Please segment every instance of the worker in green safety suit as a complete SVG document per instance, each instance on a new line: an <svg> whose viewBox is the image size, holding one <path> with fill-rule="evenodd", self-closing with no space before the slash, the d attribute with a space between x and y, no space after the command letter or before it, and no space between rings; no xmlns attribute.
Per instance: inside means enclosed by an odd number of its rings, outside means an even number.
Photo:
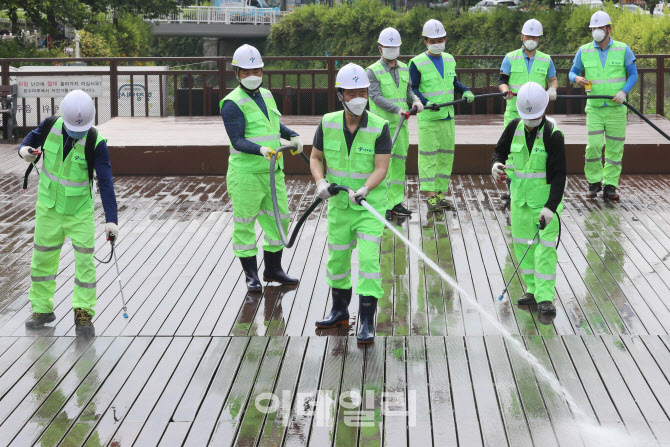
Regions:
<svg viewBox="0 0 670 447"><path fill-rule="evenodd" d="M318 328L328 328L349 324L348 308L352 294L351 267L351 255L353 248L358 247L359 270L356 291L359 296L359 329L356 340L360 343L370 343L374 341L374 319L378 301L383 295L380 261L380 245L384 223L359 204L364 200L382 215L386 209L387 193L384 181L387 174L392 148L388 124L384 119L366 111L369 82L364 68L351 63L339 69L336 79L336 86L344 111L329 113L324 116L315 134L310 162L311 171L317 186L317 195L324 200L328 199L328 247L327 280L332 289L332 308L329 316L316 322ZM349 194L340 192L333 196L330 188L331 184L345 185L352 190ZM324 179L323 160L327 163L327 173Z"/></svg>
<svg viewBox="0 0 670 447"><path fill-rule="evenodd" d="M585 174L588 184L587 198L596 198L604 183L603 199L619 200L617 189L622 168L623 153L627 121L627 109L623 103L637 81L638 77L634 54L628 45L611 39L612 23L610 16L605 11L597 11L592 15L589 26L592 32L593 42L583 45L576 54L569 76L570 81L585 88L588 95L601 95L612 96L613 100L599 99L588 99L585 111L588 135L585 158ZM603 146L605 146L604 167L602 159ZM581 76L581 71L585 71L585 77Z"/></svg>
<svg viewBox="0 0 670 447"><path fill-rule="evenodd" d="M256 47L245 44L234 52L232 64L236 69L236 76L241 84L220 101L221 114L230 142L230 152L227 176L227 189L233 204L233 251L240 260L245 274L248 292L262 292L262 287L258 274L255 224L257 220L265 233L263 244L265 266L263 276L264 281L294 286L300 280L288 276L281 267L281 259L284 246L274 217L269 175L270 159L281 145L280 137L289 140L297 148L291 152L295 155L302 152L303 145L299 136L279 122L280 113L270 91L261 87L263 61ZM275 178L278 204L284 231L288 230L289 217L287 196L283 170L281 151L277 157Z"/></svg>
<svg viewBox="0 0 670 447"><path fill-rule="evenodd" d="M441 22L431 19L424 24L422 33L427 50L411 60L409 66L413 91L426 108L417 118L418 132L418 157L420 190L426 194L428 212L443 208L450 208L452 204L445 198L452 172L455 148L455 126L453 105L441 108L437 105L453 101L455 92L461 93L469 104L475 99L473 93L456 79L456 63L454 57L444 52L446 40L446 32Z"/></svg>
<svg viewBox="0 0 670 447"><path fill-rule="evenodd" d="M526 284L526 293L518 301L519 305L537 304L540 317L551 318L556 312L554 304L557 258L556 252L560 221L559 217L563 207L562 201L566 179L566 166L564 137L554 121L544 115L550 98L543 86L532 81L523 85L519 90L517 98L517 109L521 118L512 120L506 128L495 149L492 159L492 176L499 181L504 180L507 175L511 180L511 204L510 209L514 249L519 262L528 248L519 270ZM538 238L533 238L540 227Z"/></svg>
<svg viewBox="0 0 670 447"><path fill-rule="evenodd" d="M381 31L378 41L381 58L365 70L370 84L369 90L370 112L385 119L389 122L389 129L391 133L395 132L404 114L407 118L405 109L416 108L418 113L423 111L423 105L419 99L412 91L409 74L409 70L406 64L397 60L400 53L401 39L400 34L393 28L387 28ZM386 218L390 219L394 216L409 216L413 213L403 205L405 186L405 169L409 145L409 136L408 121L405 120L394 143L389 168L385 182L387 189L387 205Z"/></svg>
<svg viewBox="0 0 670 447"><path fill-rule="evenodd" d="M550 101L556 100L558 83L554 63L549 55L537 50L543 31L542 23L535 19L530 19L524 23L521 34L522 48L507 53L501 65L498 83L500 92L507 93L504 97L506 101L504 117L504 127L506 128L510 121L519 117L516 107L516 100L515 95L521 86L531 80L541 85L548 83L547 91ZM505 206L509 206L510 199L509 190L509 178L507 182L508 192L502 196Z"/></svg>
<svg viewBox="0 0 670 447"><path fill-rule="evenodd" d="M94 262L94 217L93 180L89 176L89 162L96 173L106 219L105 231L108 240L112 237L118 242L117 207L106 140L99 132L95 141L92 160L88 160L85 149L90 130L95 122L95 104L88 94L80 90L73 90L65 96L60 105L61 114L48 129L45 119L39 127L28 134L19 147L19 155L26 161L34 164L40 155L39 146L42 145L43 161L38 188L38 199L36 204L34 246L31 264L31 285L29 295L33 312L31 318L25 323L26 329L39 329L56 319L53 299L61 249L66 236L71 239L75 258L75 275L72 305L74 310L75 331L78 336L85 337L96 336L92 320L97 299L96 290L96 272Z"/></svg>

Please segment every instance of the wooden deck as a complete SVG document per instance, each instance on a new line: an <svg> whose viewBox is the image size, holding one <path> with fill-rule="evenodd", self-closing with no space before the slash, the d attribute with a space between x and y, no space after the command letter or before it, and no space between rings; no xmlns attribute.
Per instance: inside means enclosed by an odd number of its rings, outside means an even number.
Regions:
<svg viewBox="0 0 670 447"><path fill-rule="evenodd" d="M621 442L610 445L670 445L670 176L623 176L620 205L583 199L584 178L571 175L565 199L557 281L557 317L552 321L539 320L536 310L495 299L514 269L508 213L501 209L498 186L487 176L457 175L450 188L457 209L429 216L419 196L417 178L409 178L409 207L420 212L396 225L462 285L545 365L571 393L585 415L576 414L486 320L390 233L385 233L381 250L385 297L379 301L377 342L363 349L355 344L357 300L351 300L352 327L328 331L314 330L313 321L327 314L330 296L326 280L326 212L320 206L308 220L294 249L286 249L283 265L302 281L296 289L269 285L260 296L247 295L241 268L231 251L232 212L224 177L116 177L121 235L117 250L131 319L123 320L116 272L112 264L98 266L97 339L88 342L75 340L71 304L75 259L69 242L63 248L55 300L56 323L41 333L27 333L23 325L30 314L28 295L37 176L25 194L20 191L25 164L10 145L0 146L0 445L128 445L352 446L603 445L609 435ZM293 218L305 210L314 198L315 187L307 176L288 176L287 187ZM102 207L96 203L96 256L109 254L102 233ZM586 418L599 421L603 431L577 430ZM519 280L512 282L511 293L515 298L523 294Z"/></svg>

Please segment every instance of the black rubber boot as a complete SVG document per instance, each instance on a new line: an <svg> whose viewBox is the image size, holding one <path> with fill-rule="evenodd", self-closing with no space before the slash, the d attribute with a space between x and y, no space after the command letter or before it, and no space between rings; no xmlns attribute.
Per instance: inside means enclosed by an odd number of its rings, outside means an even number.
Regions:
<svg viewBox="0 0 670 447"><path fill-rule="evenodd" d="M552 302L550 301L543 301L539 303L538 304L538 313L541 315L548 316L557 314L556 313L556 309Z"/></svg>
<svg viewBox="0 0 670 447"><path fill-rule="evenodd" d="M357 336L357 342L360 344L366 344L374 342L375 326L375 314L377 306L377 298L369 296L361 296L359 298L359 330Z"/></svg>
<svg viewBox="0 0 670 447"><path fill-rule="evenodd" d="M534 295L530 293L526 293L518 300L517 304L520 305L529 305L536 304L536 301Z"/></svg>
<svg viewBox="0 0 670 447"><path fill-rule="evenodd" d="M75 317L75 327L76 337L89 338L95 337L95 329L92 323L92 318L88 312L83 309L78 308L74 309Z"/></svg>
<svg viewBox="0 0 670 447"><path fill-rule="evenodd" d="M251 256L249 257L241 257L239 258L243 267L246 278L247 287L249 292L262 292L262 285L258 277L258 273L257 262L256 256Z"/></svg>
<svg viewBox="0 0 670 447"><path fill-rule="evenodd" d="M619 196L617 192L616 193L616 189L617 188L612 185L604 185L603 199L610 200L619 200Z"/></svg>
<svg viewBox="0 0 670 447"><path fill-rule="evenodd" d="M286 274L282 268L281 263L282 254L283 250L275 252L264 251L264 255L265 267L263 275L263 280L266 282L277 282L284 285L295 285L299 283L299 279L290 277Z"/></svg>
<svg viewBox="0 0 670 447"><path fill-rule="evenodd" d="M589 188L587 194L587 198L595 198L597 197L597 193L601 191L602 190L602 186L601 182L596 182L598 183L589 183Z"/></svg>
<svg viewBox="0 0 670 447"><path fill-rule="evenodd" d="M349 324L349 318L348 307L351 301L352 295L352 289L344 289L332 288L332 307L328 316L324 319L316 321L316 327L324 329L347 325Z"/></svg>
<svg viewBox="0 0 670 447"><path fill-rule="evenodd" d="M53 322L56 318L54 313L53 312L49 313L33 313L30 319L26 321L25 326L28 329L34 330L38 329L42 329L45 325L47 323Z"/></svg>

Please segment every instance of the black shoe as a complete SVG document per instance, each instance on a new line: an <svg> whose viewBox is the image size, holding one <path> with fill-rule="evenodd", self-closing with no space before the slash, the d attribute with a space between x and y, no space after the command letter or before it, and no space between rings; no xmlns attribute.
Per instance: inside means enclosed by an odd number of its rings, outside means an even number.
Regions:
<svg viewBox="0 0 670 447"><path fill-rule="evenodd" d="M26 321L25 326L28 329L34 330L38 329L42 329L46 323L52 322L56 319L55 315L52 311L51 313L33 313L30 319Z"/></svg>
<svg viewBox="0 0 670 447"><path fill-rule="evenodd" d="M400 204L396 204L391 210L391 213L395 215L402 216L411 216L413 212L406 208L404 206L402 203L398 203Z"/></svg>
<svg viewBox="0 0 670 447"><path fill-rule="evenodd" d="M619 200L619 196L616 191L616 187L612 185L604 185L603 199L610 200Z"/></svg>
<svg viewBox="0 0 670 447"><path fill-rule="evenodd" d="M344 326L349 324L349 318L348 307L350 303L352 295L352 289L344 289L332 288L332 306L329 315L324 319L316 321L316 327L325 329L328 328L332 328L338 326Z"/></svg>
<svg viewBox="0 0 670 447"><path fill-rule="evenodd" d="M439 210L440 208L437 196L434 196L427 199L427 204L428 212L433 212Z"/></svg>
<svg viewBox="0 0 670 447"><path fill-rule="evenodd" d="M539 303L538 304L538 312L540 315L544 315L546 316L551 315L555 315L556 313L556 309L552 302L550 301L543 301Z"/></svg>
<svg viewBox="0 0 670 447"><path fill-rule="evenodd" d="M374 318L375 316L377 305L377 298L369 296L361 296L359 298L359 330L357 336L357 342L361 344L366 344L374 342L375 324Z"/></svg>
<svg viewBox="0 0 670 447"><path fill-rule="evenodd" d="M392 211L390 210L386 210L385 215L385 219L390 221L391 220L393 216L392 215Z"/></svg>
<svg viewBox="0 0 670 447"><path fill-rule="evenodd" d="M449 209L453 209L453 204L448 200L447 200L442 192L438 192L437 196L436 196L438 200L438 205L440 208Z"/></svg>
<svg viewBox="0 0 670 447"><path fill-rule="evenodd" d="M92 323L92 318L88 312L83 309L78 308L74 309L75 317L74 315L75 323L75 330L77 337L91 338L95 336L95 329Z"/></svg>
<svg viewBox="0 0 670 447"><path fill-rule="evenodd" d="M252 256L248 257L239 257L245 274L247 287L249 292L262 292L262 286L260 281L258 277L258 273L257 262L256 256Z"/></svg>
<svg viewBox="0 0 670 447"><path fill-rule="evenodd" d="M511 199L510 194L502 194L501 197L503 204L503 208L508 208L510 207Z"/></svg>
<svg viewBox="0 0 670 447"><path fill-rule="evenodd" d="M598 183L589 183L589 188L587 194L587 198L595 198L597 197L597 193L602 190L602 186L601 182L596 182Z"/></svg>
<svg viewBox="0 0 670 447"><path fill-rule="evenodd" d="M529 305L536 304L536 301L533 293L525 293L517 302L518 305Z"/></svg>
<svg viewBox="0 0 670 447"><path fill-rule="evenodd" d="M290 277L286 274L282 268L281 263L282 254L283 250L275 252L264 251L264 255L265 267L263 275L263 280L267 282L277 282L283 285L295 285L299 283L299 279Z"/></svg>

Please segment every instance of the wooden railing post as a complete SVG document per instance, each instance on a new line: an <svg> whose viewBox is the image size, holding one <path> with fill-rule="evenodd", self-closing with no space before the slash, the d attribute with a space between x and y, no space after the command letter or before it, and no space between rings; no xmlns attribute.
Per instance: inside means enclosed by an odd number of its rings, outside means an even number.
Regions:
<svg viewBox="0 0 670 447"><path fill-rule="evenodd" d="M336 77L335 72L335 59L331 56L327 61L327 65L328 83L327 87L328 97L328 111L335 111L334 103L335 104L336 93L335 95L336 90L334 86Z"/></svg>
<svg viewBox="0 0 670 447"><path fill-rule="evenodd" d="M112 118L118 116L118 94L119 96L118 87L118 63L116 59L112 59L110 65L110 92L111 108L110 115ZM131 93L133 91L131 85Z"/></svg>
<svg viewBox="0 0 670 447"><path fill-rule="evenodd" d="M656 113L659 115L664 116L664 101L665 93L664 89L665 79L665 55L660 55L656 57Z"/></svg>

